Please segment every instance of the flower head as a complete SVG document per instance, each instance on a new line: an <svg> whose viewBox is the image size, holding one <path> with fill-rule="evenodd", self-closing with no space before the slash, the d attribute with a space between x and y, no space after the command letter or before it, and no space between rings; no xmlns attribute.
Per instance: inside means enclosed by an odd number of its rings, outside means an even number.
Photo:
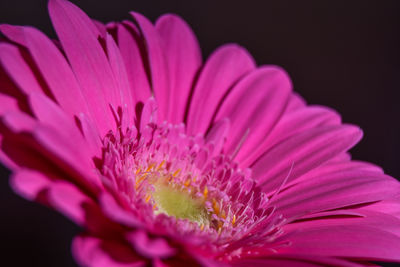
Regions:
<svg viewBox="0 0 400 267"><path fill-rule="evenodd" d="M52 41L35 28L1 25L0 29L7 39L0 43L0 137L1 145L0 158L13 172L11 184L15 191L26 198L44 203L63 213L83 228L84 232L73 241L73 254L82 266L144 266L149 264L170 266L189 264L210 266L299 265L303 266L326 265L354 266L367 265L369 261L400 261L400 184L376 166L364 162L352 161L347 151L360 140L362 134L358 127L342 123L339 114L327 108L307 105L301 97L294 93L288 76L281 68L274 66L257 66L245 48L233 44L225 45L218 49L203 63L197 41L188 25L176 15L163 15L154 25L140 14L132 12L133 22L127 21L104 25L91 19L73 4L64 0L49 0L49 12L60 41Z"/></svg>

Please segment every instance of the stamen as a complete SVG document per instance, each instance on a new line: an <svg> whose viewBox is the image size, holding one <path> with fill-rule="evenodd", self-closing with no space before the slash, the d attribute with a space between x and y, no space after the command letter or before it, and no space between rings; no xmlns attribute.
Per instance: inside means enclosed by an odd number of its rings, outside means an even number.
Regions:
<svg viewBox="0 0 400 267"><path fill-rule="evenodd" d="M181 170L182 169L178 169L172 174L174 178L175 177L179 174L179 173Z"/></svg>
<svg viewBox="0 0 400 267"><path fill-rule="evenodd" d="M157 169L157 171L161 170L166 161L164 159L159 165Z"/></svg>
<svg viewBox="0 0 400 267"><path fill-rule="evenodd" d="M206 200L207 199L208 193L208 189L206 185L203 192L203 195Z"/></svg>
<svg viewBox="0 0 400 267"><path fill-rule="evenodd" d="M168 134L174 134L169 125L165 124L160 126L152 125L152 132L145 135L140 135L136 141L129 135L116 137L111 134L107 141L109 146L105 154L107 165L103 170L104 176L114 177L119 176L121 183L116 185L117 189L128 197L133 208L139 208L143 205L147 205L145 222L150 224L152 219L170 220L168 224L180 233L195 229L203 231L202 236L209 237L216 246L226 247L228 242L231 251L243 246L243 242L250 246L269 242L277 237L281 232L279 228L282 223L274 221L276 216L268 211L270 201L261 193L252 191L253 183L249 173L239 168L232 158L237 152L236 150L232 156L220 155L214 156L210 155L204 160L204 154L199 153L204 145L204 140L181 136L186 139L185 145L181 146L182 142L176 143L176 137L169 138ZM284 182L277 191L272 194L272 199L280 192L290 176L293 168L293 164ZM248 134L247 130L237 148L242 145ZM200 168L195 162L207 162ZM162 213L168 216L157 216Z"/></svg>

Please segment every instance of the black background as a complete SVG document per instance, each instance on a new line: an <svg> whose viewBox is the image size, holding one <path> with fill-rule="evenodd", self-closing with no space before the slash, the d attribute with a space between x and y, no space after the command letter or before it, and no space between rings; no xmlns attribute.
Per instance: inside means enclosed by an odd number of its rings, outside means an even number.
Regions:
<svg viewBox="0 0 400 267"><path fill-rule="evenodd" d="M357 0L349 1L294 0L264 1L183 1L84 0L75 2L90 16L103 22L116 21L129 18L128 11L134 10L142 13L154 21L161 14L170 12L179 14L191 25L198 38L203 51L203 58L217 47L228 42L238 43L247 48L259 64L276 64L285 68L291 76L295 88L309 103L330 106L341 113L344 121L361 126L365 133L363 140L352 152L354 158L372 162L382 166L387 173L395 177L400 177L400 168L398 152L400 148L400 107L398 103L400 86L400 1ZM71 237L80 230L61 215L37 204L28 202L14 194L8 187L8 171L1 167L0 192L1 221L0 234L0 265L5 266L75 266L69 251ZM47 0L0 0L0 23L33 25L55 38L47 12Z"/></svg>

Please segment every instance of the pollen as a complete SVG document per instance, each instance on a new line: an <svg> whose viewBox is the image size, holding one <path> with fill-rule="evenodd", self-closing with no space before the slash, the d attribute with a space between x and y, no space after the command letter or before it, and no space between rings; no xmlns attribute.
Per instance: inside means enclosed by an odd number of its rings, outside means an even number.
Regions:
<svg viewBox="0 0 400 267"><path fill-rule="evenodd" d="M157 213L164 213L170 216L174 216L178 219L187 219L200 225L209 225L210 217L202 202L186 192L182 191L171 186L166 184L157 184L154 186L155 190L153 193L153 199L157 206Z"/></svg>
<svg viewBox="0 0 400 267"><path fill-rule="evenodd" d="M176 177L179 173L181 170L182 169L178 169L171 175L174 177Z"/></svg>
<svg viewBox="0 0 400 267"><path fill-rule="evenodd" d="M206 200L208 195L208 190L207 186L205 186L203 191L203 195Z"/></svg>

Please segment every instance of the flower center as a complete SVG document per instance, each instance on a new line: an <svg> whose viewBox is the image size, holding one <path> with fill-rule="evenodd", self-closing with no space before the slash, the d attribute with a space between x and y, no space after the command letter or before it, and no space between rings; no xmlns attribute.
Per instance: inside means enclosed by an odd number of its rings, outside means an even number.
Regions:
<svg viewBox="0 0 400 267"><path fill-rule="evenodd" d="M164 213L170 216L173 216L179 219L187 219L194 222L198 223L200 225L209 225L209 216L201 200L198 199L185 192L165 183L159 183L154 186L154 191L152 195L155 204L157 208L155 212L156 214L160 213Z"/></svg>
<svg viewBox="0 0 400 267"><path fill-rule="evenodd" d="M140 134L133 130L118 134L109 133L104 141L105 147L103 173L107 186L112 186L114 191L118 192L132 207L132 212L150 228L159 229L162 224L169 231L176 231L183 234L188 233L196 233L217 245L233 244L246 237L246 242L263 243L266 237L273 238L280 233L276 230L282 220L278 217L272 216L274 209L268 207L268 198L256 188L256 184L251 178L251 173L249 169L242 170L227 156L216 149L213 143L207 143L203 138L194 137L186 135L184 127L179 125L164 124L159 125L149 124L141 130ZM243 244L230 245L234 249Z"/></svg>

